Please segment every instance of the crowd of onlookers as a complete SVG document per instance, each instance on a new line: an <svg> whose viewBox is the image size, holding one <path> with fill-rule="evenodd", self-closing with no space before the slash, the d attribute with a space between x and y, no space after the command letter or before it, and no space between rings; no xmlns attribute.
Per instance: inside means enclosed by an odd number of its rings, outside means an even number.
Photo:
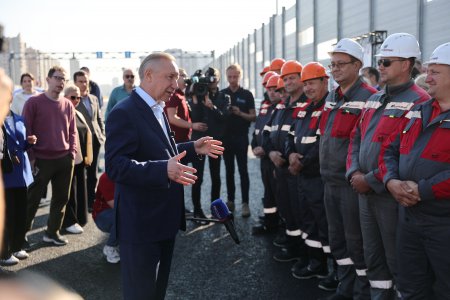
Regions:
<svg viewBox="0 0 450 300"><path fill-rule="evenodd" d="M279 249L272 257L278 262L295 262L291 270L293 277L300 279L319 278L318 288L336 292L326 299L416 299L450 299L448 246L450 227L449 123L450 116L450 43L439 46L423 67L419 60L421 48L413 35L398 32L387 38L376 55L378 68L363 67L364 51L356 41L345 38L339 41L330 53L330 65L328 70L318 62L301 63L295 60L274 59L260 74L266 92L256 117L253 93L241 87L242 69L237 63L226 68L227 89L219 90L220 70L210 67L204 74L208 82L206 88L190 80L183 69L179 70L178 88L164 107L172 135L177 143L210 136L223 141L227 191L227 207L235 211L235 159L240 173L242 217L250 217L249 196L250 182L247 169L247 153L249 145L261 163L261 178L264 189L263 206L264 215L251 232L256 235L279 232L273 243ZM6 220L0 260L0 265L9 266L29 257L27 233L31 230L37 210L51 182L50 208L43 242L61 246L68 244L67 234L82 234L90 212L99 229L110 234L103 251L108 263L120 262L114 210L114 184L105 173L97 179L100 148L105 141L105 125L102 111L103 99L98 85L89 78L89 68L84 67L69 78L63 67L55 66L48 71L46 91L35 90L33 74L26 73L21 76L21 89L15 92L1 132L1 159L6 201ZM133 69L123 69L123 84L112 91L106 108L105 119L116 104L129 96L135 88ZM208 223L200 202L205 160L193 163L198 179L192 187L193 216L201 224ZM211 193L206 197L212 201L221 196L220 159L210 159ZM252 142L248 138L249 125L256 120Z"/></svg>
<svg viewBox="0 0 450 300"><path fill-rule="evenodd" d="M74 234L81 234L88 221L88 213L92 213L94 220L100 229L111 234L103 250L107 260L112 263L116 263L120 260L114 227L114 186L104 173L97 187L98 160L100 148L105 139L103 115L101 108L103 101L98 85L89 79L89 69L85 67L73 74L71 82L66 71L62 67L55 66L48 71L47 82L48 89L39 92L35 87L35 77L29 73L22 74L20 82L22 88L14 92L10 105L10 109L2 126L2 170L5 187L6 212L4 237L1 252L0 265L9 266L29 257L28 251L31 246L26 236L32 228L35 215L42 199L46 198L48 185L51 183L51 198L49 215L43 241L61 246L67 244L68 240L63 233Z"/></svg>

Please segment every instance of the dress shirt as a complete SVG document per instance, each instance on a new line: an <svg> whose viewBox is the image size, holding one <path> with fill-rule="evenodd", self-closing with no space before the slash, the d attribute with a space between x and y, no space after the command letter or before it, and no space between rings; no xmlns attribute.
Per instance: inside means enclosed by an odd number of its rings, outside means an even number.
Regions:
<svg viewBox="0 0 450 300"><path fill-rule="evenodd" d="M93 114L93 113L90 101L89 96L86 96L82 97L82 102L85 107L86 108L88 112L90 117L92 118Z"/></svg>
<svg viewBox="0 0 450 300"><path fill-rule="evenodd" d="M169 129L167 128L166 128L163 114L164 110L165 102L163 101L156 101L140 87L136 87L136 93L141 97L152 110L154 114L165 134L168 140L169 141L170 141L168 133Z"/></svg>

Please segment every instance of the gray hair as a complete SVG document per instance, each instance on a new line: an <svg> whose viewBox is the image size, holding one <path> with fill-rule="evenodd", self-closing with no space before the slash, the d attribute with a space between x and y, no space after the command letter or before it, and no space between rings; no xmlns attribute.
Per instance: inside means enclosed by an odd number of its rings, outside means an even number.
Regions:
<svg viewBox="0 0 450 300"><path fill-rule="evenodd" d="M142 62L139 68L139 77L142 82L143 80L145 75L145 71L146 71L148 67L152 62L164 59L172 61L175 61L175 59L171 54L163 52L156 52L147 56Z"/></svg>

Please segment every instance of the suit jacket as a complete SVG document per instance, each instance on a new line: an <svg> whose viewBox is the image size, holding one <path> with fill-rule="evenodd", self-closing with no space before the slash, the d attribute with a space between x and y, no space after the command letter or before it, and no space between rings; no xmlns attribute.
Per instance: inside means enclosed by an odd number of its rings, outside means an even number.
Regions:
<svg viewBox="0 0 450 300"><path fill-rule="evenodd" d="M91 94L87 94L91 105L92 111L92 118L89 114L88 111L82 102L78 105L76 109L82 113L92 133L97 139L100 144L105 143L105 132L104 123L99 103L97 97Z"/></svg>
<svg viewBox="0 0 450 300"><path fill-rule="evenodd" d="M5 124L7 143L7 149L12 159L12 172L3 174L5 188L12 188L27 187L33 182L33 178L29 159L26 151L30 146L27 141L26 129L25 127L24 120L21 116L17 115L11 111L11 115L13 116L14 124L14 131L5 120ZM17 156L19 162L18 165L12 157Z"/></svg>
<svg viewBox="0 0 450 300"><path fill-rule="evenodd" d="M158 122L152 110L134 90L130 97L118 103L108 116L106 127L105 162L106 173L116 183L115 196L118 234L121 243L142 243L173 239L180 229L185 230L184 203L184 190L182 185L169 180L167 172L167 161L179 152L187 150L187 155L182 162L184 164L197 158L193 142L183 143L176 145L172 135L169 140ZM166 127L170 128L166 119Z"/></svg>

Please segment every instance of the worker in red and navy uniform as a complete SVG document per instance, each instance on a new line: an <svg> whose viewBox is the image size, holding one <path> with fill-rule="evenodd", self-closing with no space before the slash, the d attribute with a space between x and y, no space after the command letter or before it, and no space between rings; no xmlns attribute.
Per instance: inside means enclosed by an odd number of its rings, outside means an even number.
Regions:
<svg viewBox="0 0 450 300"><path fill-rule="evenodd" d="M324 189L319 166L319 142L318 129L320 118L328 91L328 76L324 67L319 62L312 62L305 65L302 70L301 79L304 85L304 92L308 99L308 105L305 109L298 112L289 132L286 142L286 156L289 160L289 170L293 175L297 175L299 198L302 215L306 215L303 221L306 225L305 230L305 243L308 247L308 263L300 262L296 263L292 270L293 276L298 279L325 278L328 274L327 257L326 253L331 253L328 241L328 227L323 199Z"/></svg>
<svg viewBox="0 0 450 300"><path fill-rule="evenodd" d="M260 110L255 122L255 129L251 143L253 154L260 159L261 178L263 183L264 189L263 205L264 216L260 221L260 223L252 228L252 235L263 234L275 231L278 227L278 222L279 220L275 197L276 186L275 179L273 176L274 168L273 163L265 152L262 146L262 140L264 127L269 121L276 106L280 102L280 98L276 91L278 80L280 76L273 72L271 73L268 72L264 77L262 83L266 90L270 100L264 100L261 104Z"/></svg>
<svg viewBox="0 0 450 300"><path fill-rule="evenodd" d="M265 127L263 135L263 148L275 166L276 190L276 198L279 214L284 221L286 226L285 235L281 235L274 240L274 246L281 247L281 251L275 253L273 257L276 261L283 262L287 262L297 260L306 255L306 247L301 236L302 232L296 218L299 214L299 203L297 199L297 178L289 173L287 159L284 155L285 145L285 140L294 119L295 111L306 106L306 97L303 92L303 85L301 81L301 77L302 65L298 62L293 60L285 63L281 70L281 78L283 79L286 90L290 95L285 103L279 103L276 107L271 119Z"/></svg>
<svg viewBox="0 0 450 300"><path fill-rule="evenodd" d="M378 64L381 76L385 89L371 96L366 103L359 122L352 133L347 163L347 177L355 191L359 194L360 224L363 236L365 261L368 269L367 276L370 284L371 296L375 299L393 299L397 296L394 289L396 276L396 260L395 247L398 216L397 203L384 186L382 179L379 175L378 160L382 144L392 133L398 133L405 116L415 103L419 103L431 98L424 90L417 86L411 78L411 74L416 58L420 57L419 44L414 36L404 33L396 33L389 36L384 42L380 49Z"/></svg>
<svg viewBox="0 0 450 300"><path fill-rule="evenodd" d="M325 184L324 200L328 224L331 252L338 266L338 278L340 283L336 291L329 299L370 299L369 286L365 272L366 266L364 261L363 244L359 218L359 209L358 196L352 189L345 177L346 167L346 161L351 133L368 98L377 91L359 78L359 71L363 63L363 49L358 43L350 39L344 38L338 42L331 53L331 60L330 68L332 76L339 86L328 95L322 115L319 127L321 136L320 141L320 171Z"/></svg>
<svg viewBox="0 0 450 300"><path fill-rule="evenodd" d="M409 120L399 133L391 136L388 142L384 143L380 159L380 171L387 188L399 204L399 221L397 229L397 276L398 290L402 299L450 299L450 171L450 42L435 48L428 63L426 82L430 87L428 91L433 98L414 107L405 117Z"/></svg>

